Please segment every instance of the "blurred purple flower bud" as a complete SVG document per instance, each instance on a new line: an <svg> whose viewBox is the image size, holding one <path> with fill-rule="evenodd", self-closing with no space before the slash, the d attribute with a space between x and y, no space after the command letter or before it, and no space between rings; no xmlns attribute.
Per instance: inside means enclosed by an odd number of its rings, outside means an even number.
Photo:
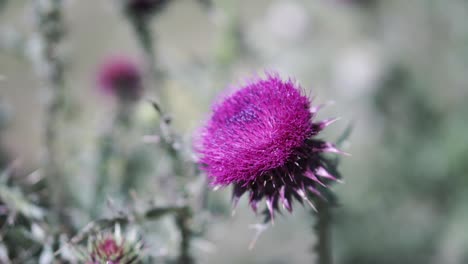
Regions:
<svg viewBox="0 0 468 264"><path fill-rule="evenodd" d="M123 57L111 57L104 62L100 67L98 73L98 85L103 93L115 96L122 101L126 102L137 101L142 96L143 88L143 76L142 69L130 59Z"/></svg>

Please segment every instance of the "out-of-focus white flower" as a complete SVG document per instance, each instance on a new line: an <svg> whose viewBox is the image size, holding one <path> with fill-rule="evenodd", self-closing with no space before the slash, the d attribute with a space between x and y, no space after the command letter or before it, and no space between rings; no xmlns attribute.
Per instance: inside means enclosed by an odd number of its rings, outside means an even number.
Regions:
<svg viewBox="0 0 468 264"><path fill-rule="evenodd" d="M334 83L335 87L341 91L345 96L352 97L356 97L368 92L374 88L381 77L383 68L383 62L377 50L364 44L364 46L362 46L351 48L338 55L333 71Z"/></svg>
<svg viewBox="0 0 468 264"><path fill-rule="evenodd" d="M305 35L309 22L309 17L304 6L295 1L280 0L275 2L269 7L265 18L266 28L273 36L279 40L291 42L295 42L301 40Z"/></svg>
<svg viewBox="0 0 468 264"><path fill-rule="evenodd" d="M259 54L268 57L274 56L277 57L286 48L294 45L301 44L307 39L309 29L311 26L311 14L308 13L306 8L299 2L282 0L277 0L270 5L267 10L264 17L260 17L258 20L253 22L247 29L247 40L250 46L258 51Z"/></svg>

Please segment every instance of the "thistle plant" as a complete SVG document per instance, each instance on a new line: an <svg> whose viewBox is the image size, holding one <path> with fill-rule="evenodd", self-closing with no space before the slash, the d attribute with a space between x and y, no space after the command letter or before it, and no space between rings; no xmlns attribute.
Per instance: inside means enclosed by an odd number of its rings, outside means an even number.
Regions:
<svg viewBox="0 0 468 264"><path fill-rule="evenodd" d="M296 1L174 0L117 0L95 1L40 0L24 1L0 0L1 25L0 30L0 102L0 263L113 263L305 263L309 240L314 243L309 263L325 264L406 263L468 263L468 233L459 231L466 229L468 190L468 121L466 62L467 44L468 1L386 1L372 0ZM317 100L312 100L298 82L272 73L253 78L217 100L194 139L177 131L177 125L189 131L195 126L206 101L226 79L263 65L273 65L302 74L327 88L327 93L344 103L345 116L359 115L359 132L356 142L357 159L344 159L340 140L327 136L336 134ZM93 58L120 48L130 50L134 45L139 58L137 62L121 56L111 57L98 67L97 86L104 96L96 98L88 90ZM269 227L270 240L249 254L234 227L249 221L251 215L258 222L251 226L260 234ZM352 183L345 186L335 186L342 179L338 169L340 157L347 161ZM241 216L226 221L230 205L233 211L246 206L248 218ZM120 20L108 13L106 3L113 3L122 16ZM12 111L12 122L4 122L3 101ZM136 229L141 236L131 238L121 230ZM41 79L30 76L30 70L37 70ZM202 241L205 231L214 243ZM208 10L198 9L193 2L202 3ZM210 193L215 188L224 188L225 192ZM80 256L74 254L73 247L80 247ZM25 59L31 59L32 68L25 65Z"/></svg>
<svg viewBox="0 0 468 264"><path fill-rule="evenodd" d="M317 139L317 134L337 119L329 119L317 122L312 122L321 106L311 106L310 100L302 94L301 88L291 79L284 81L276 74L267 74L265 79L255 79L213 107L213 113L203 130L198 149L201 167L207 174L213 186L233 186L233 203L235 207L239 199L244 193L248 192L250 207L256 212L261 201L265 200L268 215L267 220L273 220L275 212L280 210L280 206L291 212L293 208L293 201L306 202L315 208L309 197L321 197L320 186L325 186L326 181L338 181L337 176L333 175L327 160L321 155L326 152L341 153L332 143Z"/></svg>
<svg viewBox="0 0 468 264"><path fill-rule="evenodd" d="M119 140L122 140L117 132L122 131L128 131L131 126L132 113L136 102L142 97L143 89L143 76L142 69L134 62L130 59L122 56L117 57L109 57L100 67L97 76L97 82L98 88L103 94L115 99L116 103L116 109L112 124L104 132L101 136L99 142L99 156L97 181L95 191L95 195L90 213L92 218L98 218L102 203L105 199L105 195L109 189L109 182L112 175L111 168L113 163L125 163L126 158L120 155L122 151L119 147ZM132 175L123 175L123 177L132 177ZM123 171L117 173L123 174Z"/></svg>
<svg viewBox="0 0 468 264"><path fill-rule="evenodd" d="M91 220L75 237L70 238L61 230L48 230L63 225L71 225L67 231L73 231L72 222L63 217L71 193L66 186L65 173L61 159L60 131L67 99L65 88L65 69L60 47L65 35L62 10L63 1L57 0L36 0L37 26L41 41L43 72L50 96L46 109L44 141L47 158L44 167L51 194L51 209L28 205L21 213L32 219L26 212L40 214L36 220L45 226L40 253L34 252L35 256L41 255L41 263L52 262L52 252L62 260L73 262L64 252L68 245L79 248L83 261L88 264L104 263L115 264L144 262L143 242L140 237L122 235L121 228L134 227L138 229L149 221L158 220L165 216L172 216L174 232L179 234L177 256L170 255L171 263L188 264L197 262L192 251L195 237L203 233L196 230L198 217L206 209L199 205L197 190L201 193L207 189L196 190L191 184L201 170L205 172L212 187L232 187L232 205L234 209L243 195L248 196L249 205L255 213L261 212L264 216L264 226L274 222L276 215L284 210L292 212L296 203L309 205L316 213L316 234L319 240L316 249L321 264L331 264L331 253L329 227L331 215L327 199L332 195L328 185L341 180L336 168L337 164L330 158L329 153L344 154L335 144L320 138L320 133L337 119L315 120L322 105L314 105L301 86L292 79L283 79L276 73L268 73L263 77L254 78L234 92L216 103L195 144L196 155L192 155L190 144L186 144L172 126L165 89L166 75L155 50L157 43L150 26L152 20L172 1L168 0L118 0L119 6L134 31L143 54L144 62L149 69L150 78L146 79L144 67L123 56L110 57L99 68L97 75L97 85L100 92L115 101L115 110L112 122L98 140L96 175L97 179L89 213ZM129 192L133 173L144 165L126 166L132 162L120 143L129 141L122 135L134 126L133 114L136 104L144 99L144 93L153 86L155 98L151 103L160 116L157 131L158 154L167 155L164 179L169 181L167 191L170 196L164 201L155 201L140 204L137 192ZM124 195L128 195L132 204L122 210L110 202L114 217L104 218L103 206L112 184L113 176L124 177L119 190ZM0 193L7 207L17 207L17 200L23 200L22 192L14 192L2 187ZM237 23L232 29L229 21L229 36L240 37ZM46 224L46 212L58 219ZM80 218L85 221L88 215L78 212ZM110 224L114 225L114 232L107 232ZM82 245L87 238L87 249ZM120 170L113 170L116 163ZM228 56L231 61L236 56Z"/></svg>
<svg viewBox="0 0 468 264"><path fill-rule="evenodd" d="M184 209L175 213L175 223L180 233L179 254L175 262L182 264L192 263L194 261L190 253L192 237L192 233L190 225L192 218L192 210L188 204L189 196L185 186L186 181L177 181L174 177L181 176L186 177L194 174L192 171L184 169L187 162L182 151L180 136L170 127L171 119L166 111L166 104L169 103L164 90L165 80L165 76L164 72L158 65L157 55L155 51L156 42L155 37L152 33L150 26L150 20L163 9L170 0L124 0L120 2L122 9L134 31L150 69L151 79L151 83L156 88L154 92L156 97L153 102L153 106L160 116L159 131L161 135L161 145L167 154L171 159L173 176L169 179L174 183L175 188L174 193L177 193L186 205L181 206Z"/></svg>
<svg viewBox="0 0 468 264"><path fill-rule="evenodd" d="M265 201L265 222L273 221L275 214L283 208L292 213L294 201L308 203L318 214L316 233L319 241L316 248L320 264L331 264L328 229L330 218L327 204L324 200L329 191L326 187L329 182L339 181L340 176L332 162L323 155L327 153L345 154L333 144L317 138L320 132L337 119L328 119L315 122L316 115L321 106L312 106L309 98L305 96L302 88L293 79L283 80L275 73L268 73L265 78L257 78L251 81L213 106L213 113L202 131L197 147L201 167L207 174L213 186L233 186L232 200L234 209L243 194L248 193L249 204L254 212L258 211L259 203ZM313 203L317 200L317 208Z"/></svg>
<svg viewBox="0 0 468 264"><path fill-rule="evenodd" d="M121 232L120 225L116 225L114 232L108 232L102 231L88 239L87 264L99 264L103 263L122 264L129 264L138 263L141 258L141 253L143 246L142 241L136 237L124 236Z"/></svg>
<svg viewBox="0 0 468 264"><path fill-rule="evenodd" d="M156 40L155 42L155 37L152 33L150 23L152 18L165 8L164 7L171 1L169 0L119 0L122 11L131 25L139 44L141 47L152 77L153 84L160 84L157 86L161 86L164 76L163 70L159 67L155 50ZM162 87L158 87L155 91L157 99L159 104L167 102Z"/></svg>
<svg viewBox="0 0 468 264"><path fill-rule="evenodd" d="M87 234L81 234L88 237L74 237L76 243L77 239L81 239L81 242L87 241L87 245L77 244L71 245L72 252L80 261L80 263L91 264L132 264L141 263L143 258L144 244L136 229L131 228L127 229L122 228L120 223L113 223L113 231L108 228L94 230Z"/></svg>

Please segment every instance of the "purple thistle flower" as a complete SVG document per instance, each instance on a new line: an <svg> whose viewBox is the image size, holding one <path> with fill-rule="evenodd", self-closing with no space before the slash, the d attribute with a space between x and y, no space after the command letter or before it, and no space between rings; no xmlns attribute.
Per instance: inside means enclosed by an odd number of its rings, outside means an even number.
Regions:
<svg viewBox="0 0 468 264"><path fill-rule="evenodd" d="M155 13L163 9L167 4L170 0L124 0L124 8L127 13L131 16L142 18Z"/></svg>
<svg viewBox="0 0 468 264"><path fill-rule="evenodd" d="M112 57L108 59L100 66L97 79L99 88L101 89L103 93L115 96L122 101L126 101L126 102L138 100L141 96L143 91L143 73L139 66L130 59L123 57Z"/></svg>
<svg viewBox="0 0 468 264"><path fill-rule="evenodd" d="M233 185L233 204L236 205L239 199L244 193L249 192L249 203L253 210L257 213L258 203L265 199L269 217L273 220L274 212L279 210L280 204L289 211L292 212L292 202L295 198L300 202L306 201L313 206L308 197L321 195L320 188L328 181L336 181L338 176L332 175L333 170L322 156L324 152L342 153L331 143L316 139L318 133L337 119L332 119L316 122L312 121L321 106L311 107L310 99L302 94L300 86L291 80L284 81L276 74L267 74L266 78L252 81L214 106L212 115L203 129L197 149L203 169L211 180L212 185L224 186Z"/></svg>
<svg viewBox="0 0 468 264"><path fill-rule="evenodd" d="M93 258L102 258L107 260L105 261L113 261L111 262L117 261L122 258L124 254L124 250L122 246L116 242L116 240L111 237L108 237L96 243L93 254Z"/></svg>
<svg viewBox="0 0 468 264"><path fill-rule="evenodd" d="M126 241L124 238L111 233L106 233L108 234L100 235L90 240L89 259L86 263L91 264L99 263L120 264L124 264L137 263L140 259L139 255L141 250L142 245L141 241L133 242Z"/></svg>

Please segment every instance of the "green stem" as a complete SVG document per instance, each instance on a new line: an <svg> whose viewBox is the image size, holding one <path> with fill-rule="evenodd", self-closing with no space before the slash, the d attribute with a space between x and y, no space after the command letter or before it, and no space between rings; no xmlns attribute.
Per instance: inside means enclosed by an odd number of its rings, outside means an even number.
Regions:
<svg viewBox="0 0 468 264"><path fill-rule="evenodd" d="M90 212L91 218L94 219L100 216L100 212L105 201L107 191L110 184L112 173L111 174L112 165L116 159L119 159L119 155L118 151L119 145L117 132L121 130L126 130L130 125L130 114L131 110L129 105L125 105L124 103L120 103L113 123L110 128L102 135L99 141L99 159L97 173L98 171L95 193Z"/></svg>
<svg viewBox="0 0 468 264"><path fill-rule="evenodd" d="M314 227L316 232L317 238L315 249L316 253L318 257L318 264L332 264L331 242L330 225L331 217L330 210L329 206L326 201L319 199L317 202L317 221Z"/></svg>
<svg viewBox="0 0 468 264"><path fill-rule="evenodd" d="M152 79L152 84L156 86L155 93L159 105L164 105L168 103L163 87L164 83L164 79L165 73L158 67L157 56L154 47L156 42L155 37L152 33L149 23L149 18L129 17L132 26L139 43L144 54L143 54L149 67Z"/></svg>
<svg viewBox="0 0 468 264"><path fill-rule="evenodd" d="M44 123L44 132L43 136L45 152L44 167L51 200L52 206L58 215L61 221L67 221L64 210L70 201L71 196L69 190L60 158L62 155L59 142L60 138L59 134L60 124L64 119L64 113L66 106L66 96L64 72L64 65L59 53L61 43L64 37L65 33L62 10L62 0L34 0L35 5L37 28L40 35L43 47L42 54L42 69L44 69L44 78L48 87L48 100L46 104L46 111ZM61 223L67 225L67 223L63 222Z"/></svg>
<svg viewBox="0 0 468 264"><path fill-rule="evenodd" d="M176 214L175 218L177 226L180 232L181 237L179 245L179 255L177 259L177 264L188 264L195 263L190 253L190 246L191 242L192 232L190 228L191 215L190 208L186 207Z"/></svg>
<svg viewBox="0 0 468 264"><path fill-rule="evenodd" d="M111 164L111 161L114 155L114 144L113 146L114 138L113 131L109 131L100 137L99 144L99 153L98 172L96 185L94 197L91 207L90 213L91 219L99 218L99 213L102 207L102 203L105 198L106 188L108 186L110 177L109 169Z"/></svg>
<svg viewBox="0 0 468 264"><path fill-rule="evenodd" d="M180 145L179 139L170 126L171 120L164 110L167 103L168 99L163 88L164 82L164 72L157 67L157 58L154 49L154 38L147 18L140 18L128 17L131 23L141 46L153 77L152 80L154 85L160 87L156 91L156 101L152 104L161 116L160 127L163 147L172 158L173 168L175 175L184 175L188 172L183 168L185 162L182 154L177 146ZM179 251L177 262L181 264L186 264L193 263L193 258L189 255L192 234L193 235L189 225L192 217L189 207L176 214L175 222L181 236ZM182 182L178 183L181 194L185 192L184 187Z"/></svg>

